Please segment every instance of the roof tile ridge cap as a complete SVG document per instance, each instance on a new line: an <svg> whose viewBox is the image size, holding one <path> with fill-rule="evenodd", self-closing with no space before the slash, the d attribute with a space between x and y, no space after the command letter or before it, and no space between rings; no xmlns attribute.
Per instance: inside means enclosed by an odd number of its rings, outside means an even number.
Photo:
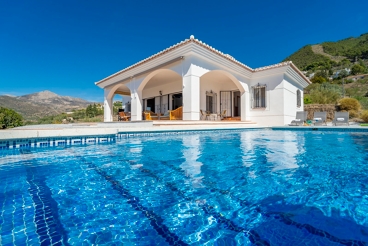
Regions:
<svg viewBox="0 0 368 246"><path fill-rule="evenodd" d="M261 71L269 69L274 68L285 66L292 64L292 61L285 61L287 62L283 62L270 65L261 67L254 69L254 71Z"/></svg>
<svg viewBox="0 0 368 246"><path fill-rule="evenodd" d="M198 39L192 39L192 40L197 42L198 44L202 45L207 48L208 48L213 51L221 55L225 58L241 65L252 71L254 71L255 70L245 64L239 61L229 54L226 54L219 50L218 50L211 46L205 43ZM231 57L228 57L229 56Z"/></svg>
<svg viewBox="0 0 368 246"><path fill-rule="evenodd" d="M120 70L113 74L95 83L97 84L101 83L110 78L112 78L137 66L160 55L163 54L170 49L172 49L191 41L193 40L191 39L186 39L182 41L181 42L171 46L170 47L160 51L148 57L133 64L121 70Z"/></svg>
<svg viewBox="0 0 368 246"><path fill-rule="evenodd" d="M132 65L132 66L137 65L142 62L146 60L150 60L155 57L164 53L179 46L180 45L181 45L189 41L190 41L190 39L186 39L182 41L173 45L172 45L169 47L154 54Z"/></svg>

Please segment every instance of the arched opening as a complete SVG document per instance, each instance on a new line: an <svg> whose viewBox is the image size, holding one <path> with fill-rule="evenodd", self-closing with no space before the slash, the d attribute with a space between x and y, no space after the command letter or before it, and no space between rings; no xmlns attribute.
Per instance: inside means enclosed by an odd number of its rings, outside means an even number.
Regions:
<svg viewBox="0 0 368 246"><path fill-rule="evenodd" d="M104 121L116 121L119 119L118 115L121 111L128 114L129 115L131 110L130 109L130 104L131 92L129 88L124 84L117 84L110 88L104 90L106 91L105 97L104 108Z"/></svg>
<svg viewBox="0 0 368 246"><path fill-rule="evenodd" d="M205 112L212 114L222 114L221 118L228 118L241 119L242 114L245 110L244 89L240 82L232 75L226 71L218 70L214 70L208 72L201 76L200 81L200 109Z"/></svg>
<svg viewBox="0 0 368 246"><path fill-rule="evenodd" d="M142 91L142 111L149 111L158 117L154 119L167 119L168 114L170 110L178 109L177 108L182 106L182 77L175 72L169 69L159 69L154 71L148 75L146 77L138 87L138 91Z"/></svg>

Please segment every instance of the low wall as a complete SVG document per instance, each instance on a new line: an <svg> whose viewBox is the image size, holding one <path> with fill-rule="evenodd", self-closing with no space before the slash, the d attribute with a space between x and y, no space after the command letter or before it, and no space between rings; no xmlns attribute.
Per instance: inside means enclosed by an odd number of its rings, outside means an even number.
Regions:
<svg viewBox="0 0 368 246"><path fill-rule="evenodd" d="M335 113L337 110L337 109L336 105L332 104L305 104L304 107L304 111L307 111L308 113L307 119L313 119L314 112L327 112L327 121L332 121L334 118Z"/></svg>

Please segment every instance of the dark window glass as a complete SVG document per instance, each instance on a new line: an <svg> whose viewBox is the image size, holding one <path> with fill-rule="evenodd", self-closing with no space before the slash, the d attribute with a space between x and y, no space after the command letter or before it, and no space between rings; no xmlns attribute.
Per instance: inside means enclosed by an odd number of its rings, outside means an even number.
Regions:
<svg viewBox="0 0 368 246"><path fill-rule="evenodd" d="M265 108L266 106L266 87L262 86L263 87L254 87L253 90L253 108Z"/></svg>

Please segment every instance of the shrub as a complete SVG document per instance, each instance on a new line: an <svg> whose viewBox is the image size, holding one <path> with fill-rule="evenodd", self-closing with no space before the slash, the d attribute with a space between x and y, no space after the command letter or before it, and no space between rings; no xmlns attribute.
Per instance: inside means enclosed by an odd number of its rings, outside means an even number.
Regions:
<svg viewBox="0 0 368 246"><path fill-rule="evenodd" d="M368 110L364 110L362 113L360 118L365 122L368 123Z"/></svg>
<svg viewBox="0 0 368 246"><path fill-rule="evenodd" d="M359 98L359 101L362 106L362 109L366 109L364 110L368 109L368 97L361 97L363 98Z"/></svg>
<svg viewBox="0 0 368 246"><path fill-rule="evenodd" d="M358 64L355 64L351 69L351 74L355 75L359 74L363 74L365 71L366 70L365 67L362 66Z"/></svg>
<svg viewBox="0 0 368 246"><path fill-rule="evenodd" d="M339 86L328 83L322 83L324 84L317 85L317 84L310 87L310 89L309 93L311 101L316 104L332 104L336 103L341 96L341 90Z"/></svg>
<svg viewBox="0 0 368 246"><path fill-rule="evenodd" d="M341 111L342 110L349 111L349 112L353 110L358 111L361 109L361 106L358 100L354 98L344 98L339 101Z"/></svg>
<svg viewBox="0 0 368 246"><path fill-rule="evenodd" d="M304 95L304 104L312 104L312 99L311 101L310 95Z"/></svg>
<svg viewBox="0 0 368 246"><path fill-rule="evenodd" d="M0 129L13 128L13 127L22 126L23 124L23 117L19 114L13 110L8 108L0 107Z"/></svg>
<svg viewBox="0 0 368 246"><path fill-rule="evenodd" d="M350 110L349 113L349 118L358 118L359 116L359 112L355 110Z"/></svg>

